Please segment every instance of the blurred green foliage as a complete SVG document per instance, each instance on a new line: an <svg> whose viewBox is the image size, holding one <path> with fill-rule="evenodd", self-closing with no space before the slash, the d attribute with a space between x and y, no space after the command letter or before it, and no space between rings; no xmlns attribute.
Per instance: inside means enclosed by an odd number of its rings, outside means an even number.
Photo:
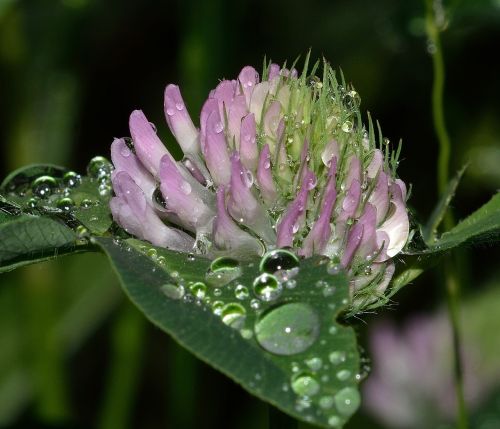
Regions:
<svg viewBox="0 0 500 429"><path fill-rule="evenodd" d="M162 99L166 83L179 83L195 123L204 98L222 77L233 77L244 64L260 66L264 55L277 62L292 61L311 47L314 56L325 56L336 67L340 67L362 96L362 106L381 122L385 133L394 143L403 138L403 159L398 174L414 185L411 203L420 222L426 220L435 202L435 162L437 151L430 111L431 64L423 24L424 5L421 1L313 0L309 2L244 0L179 0L162 2L130 0L0 0L0 171L4 177L6 172L30 162L56 162L82 172L92 154L108 155L111 138L127 135L127 117L134 108L142 108L153 119L166 143L174 145L163 120ZM192 428L203 424L204 428L220 427L222 421L235 428L265 427L266 407L213 370L201 364L142 319L121 296L112 272L100 254L70 257L0 276L0 426L11 427ZM457 170L467 161L471 162L454 204L458 217L463 217L485 202L500 185L500 82L495 59L500 41L500 2L496 0L457 0L444 3L446 31L442 35L447 73L445 107L452 144L452 170ZM496 266L500 253L496 248L486 247L462 254L466 304L465 331L473 330L477 334L486 366L495 372L496 357L500 352L498 341L490 341L499 322L498 296L488 291L499 287ZM439 308L444 293L438 278L431 271L396 297L399 304L390 315L399 322L415 312ZM354 428L376 427L366 415L359 414L347 427ZM360 336L366 335L366 327L359 325Z"/></svg>

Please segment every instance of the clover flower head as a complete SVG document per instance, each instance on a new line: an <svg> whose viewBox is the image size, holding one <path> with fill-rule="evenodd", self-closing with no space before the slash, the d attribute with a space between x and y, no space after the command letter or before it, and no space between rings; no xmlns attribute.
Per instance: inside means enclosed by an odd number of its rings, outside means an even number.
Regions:
<svg viewBox="0 0 500 429"><path fill-rule="evenodd" d="M371 122L368 130L360 123L359 96L353 89L338 81L332 68L325 62L321 79L315 77L318 62L309 74L307 69L299 76L295 69L288 70L275 64L265 66L262 78L251 66L243 67L236 80L223 80L210 93L201 110L198 128L192 121L177 85L166 86L164 107L166 122L185 155L179 162L173 158L142 111L136 110L130 116L130 138L115 139L110 149L115 168L112 178L114 194L110 204L114 220L128 232L155 245L182 252L201 254L210 257L227 254L241 258L258 255L275 248L289 248L302 257L323 255L331 259L331 271L346 269L351 276L351 291L361 297L366 289L371 296L383 293L394 272L393 258L400 252L408 239L409 225L406 203L406 186L395 174L398 154L391 151L380 135L377 141Z"/></svg>

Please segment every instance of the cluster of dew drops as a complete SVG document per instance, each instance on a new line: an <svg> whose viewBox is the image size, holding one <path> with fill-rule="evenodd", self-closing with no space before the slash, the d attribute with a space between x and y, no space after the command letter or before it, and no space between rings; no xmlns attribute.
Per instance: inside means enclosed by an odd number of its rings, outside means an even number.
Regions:
<svg viewBox="0 0 500 429"><path fill-rule="evenodd" d="M78 193L79 188L84 180L81 175L73 171L68 171L61 177L57 177L47 174L36 177L28 186L24 185L18 190L14 181L8 190L20 197L26 197L25 205L28 210L38 210L57 213L70 214L77 209L87 210L104 203L101 199L105 200L110 197L112 192L111 177L113 166L110 161L105 158L100 156L96 156L90 160L87 166L87 172L92 185L96 187L99 197L93 198L74 198ZM78 225L75 230L79 236L84 237L88 234L87 228L82 225ZM89 218L90 222L98 220L96 216Z"/></svg>
<svg viewBox="0 0 500 429"><path fill-rule="evenodd" d="M339 427L347 417L351 416L359 407L360 399L357 389L348 385L360 381L363 376L352 372L348 367L352 352L341 350L330 350L329 338L333 339L339 330L332 315L330 325L326 327L328 335L320 339L322 321L319 312L308 303L280 300L285 291L300 287L296 279L299 272L299 260L295 254L285 249L275 249L266 253L258 264L259 274L254 278L250 288L237 281L243 274L244 265L254 269L254 262L246 264L225 256L212 260L203 281L185 281L177 271L170 271L171 282L161 285L160 289L168 298L194 304L213 312L226 325L236 330L246 340L254 339L258 345L271 354L289 358L291 378L282 387L283 393L292 392L296 395L295 409L308 420L314 421L311 409L314 403L317 413L328 415L328 424L332 427ZM160 266L165 266L167 261L154 247L142 245L139 250ZM314 285L320 296L326 300L335 293L336 288L324 280L320 280ZM332 376L347 386L334 393L322 386L328 386ZM338 264L325 261L326 271L334 275L341 273ZM257 390L263 375L255 373L255 379L249 386ZM197 260L194 255L188 254L187 263ZM307 351L315 344L316 352L311 355ZM336 305L331 303L327 305L333 314ZM348 304L348 300L343 300L342 305ZM294 355L300 355L300 359L294 359Z"/></svg>

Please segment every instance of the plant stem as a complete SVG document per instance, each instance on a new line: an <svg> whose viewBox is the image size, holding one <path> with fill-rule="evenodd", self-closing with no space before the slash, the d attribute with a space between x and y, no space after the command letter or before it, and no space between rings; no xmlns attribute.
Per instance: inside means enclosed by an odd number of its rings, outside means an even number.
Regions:
<svg viewBox="0 0 500 429"><path fill-rule="evenodd" d="M440 28L437 26L433 0L426 0L426 29L429 40L433 64L432 110L434 126L439 146L439 150L437 170L437 186L439 194L444 194L449 180L449 169L451 145L445 122L443 99L445 79L445 69L440 38ZM452 331L454 363L453 371L457 404L458 409L457 424L458 429L468 429L468 416L464 397L463 378L463 372L461 356L460 300L460 279L456 272L457 268L452 255L445 257L444 270L448 311L448 315ZM445 229L449 230L454 226L453 215L449 211L444 220Z"/></svg>
<svg viewBox="0 0 500 429"><path fill-rule="evenodd" d="M298 424L297 420L290 416L284 413L272 405L268 404L269 418L269 429L298 429Z"/></svg>
<svg viewBox="0 0 500 429"><path fill-rule="evenodd" d="M113 329L113 347L109 373L98 428L103 429L127 428L132 426L131 418L141 362L144 337L145 319L130 303L125 302L120 310Z"/></svg>

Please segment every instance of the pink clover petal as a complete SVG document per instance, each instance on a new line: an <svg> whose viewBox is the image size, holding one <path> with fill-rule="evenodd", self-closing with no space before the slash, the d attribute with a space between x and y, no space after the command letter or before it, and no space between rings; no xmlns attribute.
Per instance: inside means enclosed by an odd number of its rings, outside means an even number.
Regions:
<svg viewBox="0 0 500 429"><path fill-rule="evenodd" d="M244 96L240 95L235 97L233 101L229 106L228 112L227 135L229 141L229 145L237 149L240 147L240 137L242 121L243 118L248 112Z"/></svg>
<svg viewBox="0 0 500 429"><path fill-rule="evenodd" d="M336 158L334 158L329 173L329 178L324 197L321 212L319 218L317 219L308 235L305 239L302 248L299 252L300 256L309 257L315 254L321 254L323 253L332 233L330 222L337 193L335 187Z"/></svg>
<svg viewBox="0 0 500 429"><path fill-rule="evenodd" d="M218 188L216 197L217 205L217 214L213 223L213 235L215 244L218 248L234 251L243 251L247 254L253 254L262 255L263 251L263 248L259 241L248 233L239 228L229 215L228 215L225 204L225 188L223 185Z"/></svg>
<svg viewBox="0 0 500 429"><path fill-rule="evenodd" d="M364 226L363 224L358 222L351 228L349 232L347 237L347 241L341 260L341 264L345 267L349 266L355 253L361 242L363 236Z"/></svg>
<svg viewBox="0 0 500 429"><path fill-rule="evenodd" d="M225 185L229 184L231 172L230 171L231 166L230 159L228 154L225 136L223 132L224 128L218 111L213 111L208 117L206 123L206 128L205 143L203 149L203 151L206 163L212 177L216 185Z"/></svg>
<svg viewBox="0 0 500 429"><path fill-rule="evenodd" d="M363 236L356 253L356 256L364 261L368 255L371 255L378 250L377 244L376 227L376 221L377 211L375 207L368 203L367 202L364 212L360 218L359 217L358 223L363 225Z"/></svg>
<svg viewBox="0 0 500 429"><path fill-rule="evenodd" d="M384 171L380 170L378 175L376 184L369 198L369 203L376 207L377 211L377 225L380 225L384 220L387 214L389 206L389 180L387 175Z"/></svg>
<svg viewBox="0 0 500 429"><path fill-rule="evenodd" d="M161 181L160 188L165 200L166 207L177 215L182 220L183 225L194 231L202 230L206 232L211 228L210 223L215 213L206 205L198 191L195 187L195 183L189 183L181 173L176 163L172 161L169 157L165 156L161 159L160 174Z"/></svg>
<svg viewBox="0 0 500 429"><path fill-rule="evenodd" d="M281 67L278 64L272 63L269 68L268 79L270 82L274 77L278 77L280 75L280 71Z"/></svg>
<svg viewBox="0 0 500 429"><path fill-rule="evenodd" d="M261 82L255 86L254 90L252 94L249 107L249 111L255 115L256 124L260 124L264 110L264 106L268 96L269 90L269 82Z"/></svg>
<svg viewBox="0 0 500 429"><path fill-rule="evenodd" d="M259 155L256 140L256 130L255 115L251 113L247 115L242 119L240 129L239 148L240 158L243 165L252 172L256 172Z"/></svg>
<svg viewBox="0 0 500 429"><path fill-rule="evenodd" d="M255 69L250 66L245 66L241 71L238 77L242 90L246 100L247 105L249 105L253 91L255 87L259 82L259 75Z"/></svg>
<svg viewBox="0 0 500 429"><path fill-rule="evenodd" d="M232 217L242 224L250 228L267 242L272 243L275 239L275 235L266 212L254 196L250 188L253 182L253 178L250 172L243 167L237 155L231 156L231 176L229 193L228 210Z"/></svg>
<svg viewBox="0 0 500 429"><path fill-rule="evenodd" d="M345 185L348 189L349 188L354 180L358 181L358 183L362 183L361 170L361 164L359 159L357 156L353 156L350 161L349 168L347 176L345 180Z"/></svg>
<svg viewBox="0 0 500 429"><path fill-rule="evenodd" d="M207 122L208 118L212 112L219 110L218 105L218 101L214 98L208 98L205 102L202 108L200 115L200 141L202 152L204 154L206 140Z"/></svg>
<svg viewBox="0 0 500 429"><path fill-rule="evenodd" d="M257 172L257 182L259 186L261 195L266 205L270 206L275 204L277 197L277 193L272 175L271 166L271 159L269 145L266 144L262 149L259 158Z"/></svg>
<svg viewBox="0 0 500 429"><path fill-rule="evenodd" d="M178 86L171 84L166 87L164 97L164 110L167 123L172 133L182 149L184 153L198 153L200 149L199 140L199 133L194 125L188 112Z"/></svg>
<svg viewBox="0 0 500 429"><path fill-rule="evenodd" d="M393 257L400 252L406 243L409 233L409 221L403 196L400 186L396 184L391 184L390 189L392 197L391 198L391 203L394 207L394 211L377 230L387 233L389 237L389 242L387 250L387 255L392 258Z"/></svg>
<svg viewBox="0 0 500 429"><path fill-rule="evenodd" d="M311 184L315 182L316 179L314 174L308 169L303 180L301 188L297 196L288 207L277 227L277 247L292 247L295 233L297 233L302 226L306 208L309 190L312 189Z"/></svg>
<svg viewBox="0 0 500 429"><path fill-rule="evenodd" d="M150 200L156 187L155 180L144 167L137 157L129 148L126 144L124 139L114 139L114 140L111 146L111 158L115 168L112 175L116 175L119 171L124 171L128 173L142 190Z"/></svg>
<svg viewBox="0 0 500 429"><path fill-rule="evenodd" d="M128 231L150 242L154 245L164 247L175 250L187 252L191 250L194 244L194 239L188 235L172 228L167 227L156 214L154 210L146 201L145 195L129 175L125 172L121 172L114 176L113 182L114 188L118 196L118 200L111 205L113 211L117 216L117 222L123 222L122 226Z"/></svg>
<svg viewBox="0 0 500 429"><path fill-rule="evenodd" d="M155 177L158 175L159 169L159 165L161 158L165 155L171 156L169 152L163 144L157 135L151 124L141 110L134 110L130 116L129 125L132 138L134 142L134 146L137 156L146 169Z"/></svg>
<svg viewBox="0 0 500 429"><path fill-rule="evenodd" d="M382 167L383 167L384 157L382 153L379 149L375 149L373 153L373 156L371 161L367 168L367 176L372 179L376 177L378 172L381 171Z"/></svg>
<svg viewBox="0 0 500 429"><path fill-rule="evenodd" d="M281 104L277 101L273 101L268 108L265 114L264 119L264 131L268 137L270 137L276 140L278 137L278 129L280 124L281 114L280 116L281 110Z"/></svg>
<svg viewBox="0 0 500 429"><path fill-rule="evenodd" d="M329 167L332 159L334 158L339 159L339 149L338 144L335 140L331 140L325 147L323 151L322 152L321 157L322 161L325 166Z"/></svg>

